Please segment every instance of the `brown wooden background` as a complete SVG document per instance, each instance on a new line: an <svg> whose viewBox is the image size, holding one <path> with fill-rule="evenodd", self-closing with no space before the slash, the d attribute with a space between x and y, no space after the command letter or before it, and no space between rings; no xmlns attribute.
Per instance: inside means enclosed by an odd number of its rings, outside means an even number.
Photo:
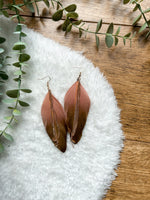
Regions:
<svg viewBox="0 0 150 200"><path fill-rule="evenodd" d="M79 39L76 30L64 37L64 33L56 28L63 22L54 22L51 20L51 16L54 11L53 9L48 10L43 8L45 7L44 3L40 3L40 17L36 15L32 18L31 13L27 12L22 13L25 17L27 26L41 33L41 34L75 50L83 52L85 56L93 62L95 66L99 67L101 71L106 77L113 88L118 102L118 105L121 109L121 120L125 137L123 152L121 154L121 163L117 171L118 176L113 183L104 200L150 200L150 41L144 41L142 34L134 39L131 49L128 41L125 47L120 39L119 46L108 49L105 45L104 38L100 37L100 47L99 51L96 50L95 39L95 35L88 34L86 38ZM133 29L131 25L134 18L139 12L132 14L132 5L123 5L121 0L75 0L62 0L64 6L73 3L77 3L77 11L80 17L79 18L85 21L90 30L95 30L96 24L102 17L104 23L102 31L106 31L109 22L113 22L116 30L118 26L121 26L121 34L123 35L129 32ZM145 0L142 4L143 9L150 7L150 0ZM150 15L146 15L150 20Z"/></svg>

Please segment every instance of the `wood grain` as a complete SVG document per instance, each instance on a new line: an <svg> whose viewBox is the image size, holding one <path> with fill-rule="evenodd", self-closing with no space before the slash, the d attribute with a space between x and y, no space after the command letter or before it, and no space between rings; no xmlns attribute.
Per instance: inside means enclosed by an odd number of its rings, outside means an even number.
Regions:
<svg viewBox="0 0 150 200"><path fill-rule="evenodd" d="M52 10L49 11L45 11L45 16L40 18L36 17L26 17L26 25L34 30L39 32L46 37L53 39L61 44L69 47L74 50L82 52L85 56L92 61L94 65L98 67L112 86L120 108L121 108L121 120L125 137L123 152L121 154L121 163L117 171L118 176L113 183L104 200L150 200L150 55L150 41L145 41L143 38L143 34L133 40L132 47L127 43L125 47L120 39L119 46L109 49L105 46L104 37L100 37L100 48L97 52L95 45L95 36L89 33L86 38L82 37L80 40L76 29L74 29L72 33L64 37L64 33L57 28L64 21L56 22L51 21L51 13L55 12ZM130 6L124 5L123 6L120 0L109 1L109 0L104 1L98 0L90 1L92 0L79 0L75 1L63 0L64 6L72 3L76 3L78 7L78 12L82 19L88 22L87 27L89 24L90 30L95 30L96 24L95 22L102 18L105 23L102 28L102 31L106 31L108 26L107 23L113 22L116 24L115 29L117 29L117 25L121 25L121 36L132 30L131 23L136 14L132 15ZM144 0L142 4L143 8L147 8L150 7L149 0ZM40 3L40 12L42 13L44 4ZM25 16L31 16L31 13L27 12L26 11Z"/></svg>

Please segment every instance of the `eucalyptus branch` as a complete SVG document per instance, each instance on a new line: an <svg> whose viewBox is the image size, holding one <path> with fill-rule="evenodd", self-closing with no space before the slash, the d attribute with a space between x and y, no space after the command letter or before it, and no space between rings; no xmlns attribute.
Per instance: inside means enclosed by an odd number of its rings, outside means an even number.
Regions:
<svg viewBox="0 0 150 200"><path fill-rule="evenodd" d="M13 74L18 75L18 77L14 79L18 84L18 88L14 90L7 90L6 93L10 98L15 98L13 99L4 99L3 102L6 103L15 103L14 107L7 107L12 110L11 116L7 117L4 118L9 121L7 123L7 124L4 129L0 131L0 137L4 136L4 138L10 141L13 141L13 137L7 133L6 132L7 130L11 125L13 121L18 121L14 118L22 113L18 110L18 104L20 104L20 106L29 106L29 104L20 100L20 91L29 93L32 91L28 89L21 89L22 77L22 75L26 72L22 71L22 69L23 66L28 65L25 63L24 62L29 60L30 58L31 57L27 54L23 53L23 51L26 47L25 43L22 42L22 37L25 37L26 35L26 34L22 32L22 28L23 24L21 24L22 17L21 19L20 14L20 13L18 8L14 6L15 8L15 13L17 17L18 23L16 27L16 32L14 33L19 33L19 40L18 42L14 44L13 49L18 51L18 62L12 64L20 69ZM3 151L3 147L1 143L0 145L0 153L2 149ZM16 5L15 2L15 0L13 0L13 4Z"/></svg>
<svg viewBox="0 0 150 200"><path fill-rule="evenodd" d="M102 26L102 18L97 24L96 31L90 31L87 27L86 29L82 27L86 24L81 20L77 20L78 16L79 15L75 12L77 7L76 6L75 4L72 4L66 7L63 7L63 6L59 1L55 0L52 1L56 2L61 8L62 9L58 9L53 15L52 18L54 21L58 21L62 19L63 13L64 11L66 19L62 25L62 30L66 32L66 34L72 30L72 27L74 27L78 29L79 31L79 37L81 37L83 32L93 34L95 34L96 44L96 45L98 49L100 44L98 35L104 35L105 37L105 42L108 48L112 47L112 46L114 42L116 46L118 43L118 38L122 38L123 40L124 46L126 43L126 39L129 39L131 45L131 41L134 35L131 38L131 33L129 33L123 36L119 35L120 31L120 26L118 29L116 33L114 34L113 35L114 27L113 23L109 24L109 26L106 33L102 32L99 32Z"/></svg>
<svg viewBox="0 0 150 200"><path fill-rule="evenodd" d="M144 0L124 0L123 3L125 4L130 3L135 4L135 6L133 10L134 11L139 10L140 12L140 13L134 20L132 25L136 25L140 20L142 17L143 15L143 20L144 18L145 22L141 27L139 31L139 33L146 29L148 26L149 30L147 34L146 33L146 38L148 38L150 34L150 19L148 20L145 15L145 13L146 13L150 12L150 8L147 8L147 9L143 11L141 6L140 3Z"/></svg>

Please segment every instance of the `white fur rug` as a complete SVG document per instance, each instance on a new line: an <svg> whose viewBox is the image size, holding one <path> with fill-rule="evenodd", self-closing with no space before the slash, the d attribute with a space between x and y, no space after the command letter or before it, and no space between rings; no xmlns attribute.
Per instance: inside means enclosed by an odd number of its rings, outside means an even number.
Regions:
<svg viewBox="0 0 150 200"><path fill-rule="evenodd" d="M30 103L30 107L22 109L22 117L19 118L19 123L7 131L14 136L14 142L11 144L5 143L5 151L0 157L0 199L3 200L101 200L114 179L116 175L115 170L119 162L120 152L123 146L123 136L120 122L120 110L118 109L113 90L107 81L100 72L99 69L94 67L92 63L79 53L74 51L40 35L40 34L26 28L24 30L28 36L25 40L28 47L28 52L32 58L29 63L31 65L24 70L28 73L24 76L22 88L30 88L33 92L30 94L21 94L22 99ZM51 76L50 87L55 97L63 104L64 96L68 89L77 79L80 71L82 73L81 82L88 93L91 100L91 106L86 125L80 142L76 145L72 146L68 134L67 149L64 154L59 151L50 140L44 128L40 115L42 102L44 97L47 92L47 88L46 83L48 79L39 80L47 75ZM14 23L0 17L0 25L2 28L2 35L8 38L4 45L8 53L14 56L9 63L17 62L15 57L11 50L13 43L18 41L17 36L11 33L15 30ZM14 77L13 73L16 67L8 66L9 76L9 89L16 89L16 83L10 79ZM7 106L0 103L0 120L3 121L3 117L7 110ZM1 123L1 126L5 125Z"/></svg>

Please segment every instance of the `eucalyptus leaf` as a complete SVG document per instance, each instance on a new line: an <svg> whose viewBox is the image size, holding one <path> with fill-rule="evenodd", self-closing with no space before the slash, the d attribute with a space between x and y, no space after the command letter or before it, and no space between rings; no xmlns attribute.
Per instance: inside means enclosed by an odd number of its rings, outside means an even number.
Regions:
<svg viewBox="0 0 150 200"><path fill-rule="evenodd" d="M48 0L43 0L46 6L49 8L50 5Z"/></svg>
<svg viewBox="0 0 150 200"><path fill-rule="evenodd" d="M66 11L69 12L74 12L76 10L77 6L74 4L72 4L66 7L65 8Z"/></svg>
<svg viewBox="0 0 150 200"><path fill-rule="evenodd" d="M146 34L146 38L148 38L150 35L150 31Z"/></svg>
<svg viewBox="0 0 150 200"><path fill-rule="evenodd" d="M9 16L8 12L6 10L2 10L3 15L8 18Z"/></svg>
<svg viewBox="0 0 150 200"><path fill-rule="evenodd" d="M3 118L6 120L10 120L12 116L8 116Z"/></svg>
<svg viewBox="0 0 150 200"><path fill-rule="evenodd" d="M13 80L17 82L21 79L19 78L14 78Z"/></svg>
<svg viewBox="0 0 150 200"><path fill-rule="evenodd" d="M19 23L16 27L16 31L15 29L16 32L21 32L22 28L22 27Z"/></svg>
<svg viewBox="0 0 150 200"><path fill-rule="evenodd" d="M12 7L13 7L18 10L24 12L23 9L18 6L13 4Z"/></svg>
<svg viewBox="0 0 150 200"><path fill-rule="evenodd" d="M126 38L123 38L123 42L125 46L126 43Z"/></svg>
<svg viewBox="0 0 150 200"><path fill-rule="evenodd" d="M126 38L129 38L131 34L132 33L129 33L123 36Z"/></svg>
<svg viewBox="0 0 150 200"><path fill-rule="evenodd" d="M5 50L2 48L0 48L0 54L4 53Z"/></svg>
<svg viewBox="0 0 150 200"><path fill-rule="evenodd" d="M1 37L0 38L0 44L4 43L6 40L5 38Z"/></svg>
<svg viewBox="0 0 150 200"><path fill-rule="evenodd" d="M78 14L75 12L69 12L67 15L67 17L74 19L77 19L78 18Z"/></svg>
<svg viewBox="0 0 150 200"><path fill-rule="evenodd" d="M66 31L67 28L70 23L71 23L69 19L66 19L62 25L62 30L65 31Z"/></svg>
<svg viewBox="0 0 150 200"><path fill-rule="evenodd" d="M19 102L20 106L25 107L30 106L27 102L21 101L19 99Z"/></svg>
<svg viewBox="0 0 150 200"><path fill-rule="evenodd" d="M20 35L22 37L26 37L27 35L23 32L21 32Z"/></svg>
<svg viewBox="0 0 150 200"><path fill-rule="evenodd" d="M108 28L107 30L107 34L108 33L112 34L113 32L114 27L113 23L111 23Z"/></svg>
<svg viewBox="0 0 150 200"><path fill-rule="evenodd" d="M24 62L29 60L30 59L30 55L23 53L24 54L20 54L19 59L20 62Z"/></svg>
<svg viewBox="0 0 150 200"><path fill-rule="evenodd" d="M102 24L102 19L97 23L96 32L97 34L101 28Z"/></svg>
<svg viewBox="0 0 150 200"><path fill-rule="evenodd" d="M13 63L13 66L17 67L21 67L21 66L20 62L15 62L17 63Z"/></svg>
<svg viewBox="0 0 150 200"><path fill-rule="evenodd" d="M80 27L79 29L79 38L81 38L83 33L82 29Z"/></svg>
<svg viewBox="0 0 150 200"><path fill-rule="evenodd" d="M136 4L133 10L134 13L138 8L138 5Z"/></svg>
<svg viewBox="0 0 150 200"><path fill-rule="evenodd" d="M31 93L33 91L29 89L21 89L21 91L27 93Z"/></svg>
<svg viewBox="0 0 150 200"><path fill-rule="evenodd" d="M13 137L9 134L5 132L4 131L3 135L6 140L7 138L7 140L12 142L13 141Z"/></svg>
<svg viewBox="0 0 150 200"><path fill-rule="evenodd" d="M147 9L142 12L146 13L150 12L150 8Z"/></svg>
<svg viewBox="0 0 150 200"><path fill-rule="evenodd" d="M80 25L82 22L82 20L78 20L78 21L73 22L73 24L78 25Z"/></svg>
<svg viewBox="0 0 150 200"><path fill-rule="evenodd" d="M3 99L2 102L8 104L16 102L16 99Z"/></svg>
<svg viewBox="0 0 150 200"><path fill-rule="evenodd" d="M115 38L115 46L117 46L118 42L118 38L116 36Z"/></svg>
<svg viewBox="0 0 150 200"><path fill-rule="evenodd" d="M123 0L123 4L125 4L129 3L130 0Z"/></svg>
<svg viewBox="0 0 150 200"><path fill-rule="evenodd" d="M0 142L0 152L1 154L4 150L4 148L2 144Z"/></svg>
<svg viewBox="0 0 150 200"><path fill-rule="evenodd" d="M18 109L14 109L13 111L13 115L16 116L20 116L21 114L21 113Z"/></svg>
<svg viewBox="0 0 150 200"><path fill-rule="evenodd" d="M6 92L7 96L11 97L12 98L17 98L17 97L19 93L18 94L19 90L17 89L13 90L7 90Z"/></svg>
<svg viewBox="0 0 150 200"><path fill-rule="evenodd" d="M35 13L34 7L32 3L31 4L28 0L24 0L24 2L27 4L25 4L27 8L28 8L31 13Z"/></svg>
<svg viewBox="0 0 150 200"><path fill-rule="evenodd" d="M99 43L100 45L99 39L100 38L96 35L95 34L96 44L96 45L99 50Z"/></svg>
<svg viewBox="0 0 150 200"><path fill-rule="evenodd" d="M26 48L26 44L22 42L18 42L14 44L13 49L14 50L21 50Z"/></svg>
<svg viewBox="0 0 150 200"><path fill-rule="evenodd" d="M120 32L121 27L119 26L115 34L116 35L118 35Z"/></svg>
<svg viewBox="0 0 150 200"><path fill-rule="evenodd" d="M70 23L67 27L66 32L70 32L72 28L72 24Z"/></svg>
<svg viewBox="0 0 150 200"><path fill-rule="evenodd" d="M111 34L108 35L108 33L105 38L105 42L108 48L112 47L113 43L113 38Z"/></svg>
<svg viewBox="0 0 150 200"><path fill-rule="evenodd" d="M14 75L18 75L18 76L22 75L22 71L20 70L18 70L14 72Z"/></svg>
<svg viewBox="0 0 150 200"><path fill-rule="evenodd" d="M57 11L52 15L52 19L55 21L58 21L62 18L63 14L63 10L61 9Z"/></svg>
<svg viewBox="0 0 150 200"><path fill-rule="evenodd" d="M143 14L141 14L137 16L134 20L132 24L133 26L137 24L137 22L141 19L142 15Z"/></svg>
<svg viewBox="0 0 150 200"><path fill-rule="evenodd" d="M139 31L139 33L146 29L147 25L146 21L142 26Z"/></svg>
<svg viewBox="0 0 150 200"><path fill-rule="evenodd" d="M0 71L0 75L1 79L6 80L8 79L8 74L7 76L6 72L2 71Z"/></svg>

